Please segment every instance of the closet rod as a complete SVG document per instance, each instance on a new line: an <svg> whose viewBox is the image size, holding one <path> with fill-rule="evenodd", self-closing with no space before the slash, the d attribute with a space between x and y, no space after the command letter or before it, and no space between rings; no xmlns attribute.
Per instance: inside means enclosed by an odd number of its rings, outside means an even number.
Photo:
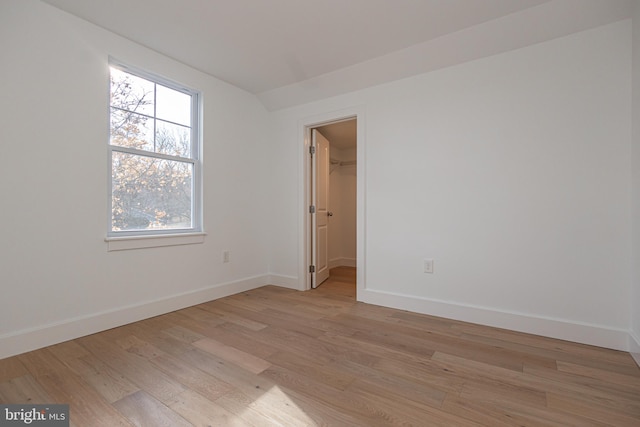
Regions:
<svg viewBox="0 0 640 427"><path fill-rule="evenodd" d="M354 165L356 164L356 160L346 161L340 161L336 159L332 158L330 158L330 164L334 165L345 166Z"/></svg>

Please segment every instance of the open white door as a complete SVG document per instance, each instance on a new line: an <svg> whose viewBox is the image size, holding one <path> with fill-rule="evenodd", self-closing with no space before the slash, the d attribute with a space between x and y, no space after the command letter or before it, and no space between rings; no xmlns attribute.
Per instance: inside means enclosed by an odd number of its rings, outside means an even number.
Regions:
<svg viewBox="0 0 640 427"><path fill-rule="evenodd" d="M312 158L311 162L312 166L312 205L311 211L312 223L312 252L313 268L311 269L312 281L312 287L315 288L325 281L329 276L328 236L329 218L330 213L328 209L329 197L330 147L329 141L313 128L311 141L312 151Z"/></svg>

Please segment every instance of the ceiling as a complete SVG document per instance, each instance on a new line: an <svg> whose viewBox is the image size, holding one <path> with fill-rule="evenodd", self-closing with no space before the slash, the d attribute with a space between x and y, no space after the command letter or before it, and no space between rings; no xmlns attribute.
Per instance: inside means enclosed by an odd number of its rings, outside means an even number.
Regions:
<svg viewBox="0 0 640 427"><path fill-rule="evenodd" d="M331 147L335 147L343 150L356 148L357 134L357 123L356 119L349 120L333 123L316 128L326 139L330 141Z"/></svg>
<svg viewBox="0 0 640 427"><path fill-rule="evenodd" d="M629 17L633 0L180 0L41 0L47 3L257 95L268 109L277 109L342 93L516 48Z"/></svg>

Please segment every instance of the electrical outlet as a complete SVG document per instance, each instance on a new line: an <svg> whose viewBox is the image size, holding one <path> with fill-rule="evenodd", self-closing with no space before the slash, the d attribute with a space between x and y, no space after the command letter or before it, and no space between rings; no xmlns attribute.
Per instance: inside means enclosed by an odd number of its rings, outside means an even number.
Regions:
<svg viewBox="0 0 640 427"><path fill-rule="evenodd" d="M230 261L230 251L223 251L223 263L229 263Z"/></svg>
<svg viewBox="0 0 640 427"><path fill-rule="evenodd" d="M428 273L432 274L434 271L434 263L433 259L424 259L424 273Z"/></svg>

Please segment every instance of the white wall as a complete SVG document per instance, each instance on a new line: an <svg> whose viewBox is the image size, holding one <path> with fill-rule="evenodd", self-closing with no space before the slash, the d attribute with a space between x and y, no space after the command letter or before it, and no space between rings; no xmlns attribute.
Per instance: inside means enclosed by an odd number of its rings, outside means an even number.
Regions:
<svg viewBox="0 0 640 427"><path fill-rule="evenodd" d="M356 237L356 233L357 225L356 221L357 215L357 164L341 165L340 172L342 190L341 193L342 227L342 256L348 266L353 266L357 256L356 249L357 242ZM344 150L343 161L352 162L356 160L356 155L355 150Z"/></svg>
<svg viewBox="0 0 640 427"><path fill-rule="evenodd" d="M268 149L269 115L254 96L34 0L0 2L1 93L0 100L1 145L0 192L2 196L0 252L0 358L12 354L189 305L243 289L268 283L268 231L255 206L265 206L268 184L263 178L270 167L263 161ZM203 91L204 100L204 223L207 234L204 244L107 253L105 239L107 217L108 55ZM222 250L231 250L231 263L222 264Z"/></svg>
<svg viewBox="0 0 640 427"><path fill-rule="evenodd" d="M365 163L365 187L363 254L366 258L365 286L358 290L358 298L365 301L616 348L627 348L631 270L630 247L630 151L631 23L627 20L540 44L353 93L275 112L277 136L272 153L279 173L274 176L273 204L283 208L274 220L272 232L279 237L270 270L294 278L299 270L299 231L292 228L302 213L299 184L303 178L300 122L357 106L365 112L363 143L358 146ZM424 257L436 260L433 276L422 272Z"/></svg>
<svg viewBox="0 0 640 427"><path fill-rule="evenodd" d="M329 258L331 268L338 266L345 266L356 267L356 165L348 164L346 165L332 165L330 177L330 210L334 215L330 218L329 239ZM356 160L356 154L354 149L340 149L331 145L331 157L337 161L348 162Z"/></svg>
<svg viewBox="0 0 640 427"><path fill-rule="evenodd" d="M633 273L631 307L632 318L631 323L631 332L630 349L636 361L640 366L640 1L635 1L633 15L633 77L633 112L632 149L633 175L632 180L633 202L633 240L632 263L634 267Z"/></svg>

